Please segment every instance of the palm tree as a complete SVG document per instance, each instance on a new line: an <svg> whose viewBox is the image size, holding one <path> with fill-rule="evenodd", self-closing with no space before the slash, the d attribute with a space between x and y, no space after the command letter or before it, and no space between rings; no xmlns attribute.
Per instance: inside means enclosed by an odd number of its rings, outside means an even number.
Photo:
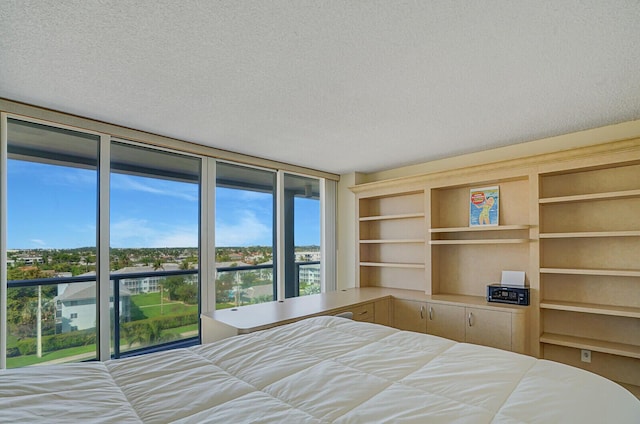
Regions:
<svg viewBox="0 0 640 424"><path fill-rule="evenodd" d="M124 331L124 336L130 348L136 343L142 345L147 339L147 335L146 331L144 331L142 326L138 325L134 326L121 326Z"/></svg>
<svg viewBox="0 0 640 424"><path fill-rule="evenodd" d="M161 259L154 259L153 268L154 271L160 270L158 269L164 270L164 267Z"/></svg>

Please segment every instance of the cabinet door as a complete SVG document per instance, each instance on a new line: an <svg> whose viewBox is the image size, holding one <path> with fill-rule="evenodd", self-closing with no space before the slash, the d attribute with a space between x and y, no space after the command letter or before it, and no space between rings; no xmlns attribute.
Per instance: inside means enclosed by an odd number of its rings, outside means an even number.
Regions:
<svg viewBox="0 0 640 424"><path fill-rule="evenodd" d="M511 350L512 346L511 341L511 313L466 307L465 309L466 315L466 329L465 336L466 342L471 343L494 347L507 350Z"/></svg>
<svg viewBox="0 0 640 424"><path fill-rule="evenodd" d="M461 342L465 341L465 308L461 306L427 303L427 333L438 336Z"/></svg>
<svg viewBox="0 0 640 424"><path fill-rule="evenodd" d="M390 326L390 299L386 298L386 299L376 301L374 305L374 322L381 325Z"/></svg>
<svg viewBox="0 0 640 424"><path fill-rule="evenodd" d="M398 329L426 333L427 326L427 322L426 318L427 314L427 306L425 302L399 299L394 299L393 316L393 326Z"/></svg>

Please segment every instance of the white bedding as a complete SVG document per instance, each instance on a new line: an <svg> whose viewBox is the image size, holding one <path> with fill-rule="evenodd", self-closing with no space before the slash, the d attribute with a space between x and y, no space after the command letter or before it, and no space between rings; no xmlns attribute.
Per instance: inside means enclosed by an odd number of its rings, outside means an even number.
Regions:
<svg viewBox="0 0 640 424"><path fill-rule="evenodd" d="M438 422L495 423L640 423L640 401L619 385L594 374L556 363L500 350L450 341L442 338L332 317L317 317L262 332L230 338L211 344L112 361L23 368L0 372L0 422L17 423L27 422L192 423L238 423L251 422L322 423Z"/></svg>

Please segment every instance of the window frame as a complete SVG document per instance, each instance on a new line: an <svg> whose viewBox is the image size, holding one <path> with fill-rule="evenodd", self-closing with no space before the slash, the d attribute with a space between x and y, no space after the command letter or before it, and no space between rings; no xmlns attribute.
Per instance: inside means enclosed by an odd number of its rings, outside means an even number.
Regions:
<svg viewBox="0 0 640 424"><path fill-rule="evenodd" d="M320 184L321 226L321 292L336 290L336 228L337 176L309 169L309 173L303 168L259 158L242 159L243 155L222 151L209 147L166 138L95 121L2 100L0 106L6 110L0 111L0 212L0 333L0 369L6 369L7 325L7 241L6 237L7 219L6 207L7 195L7 119L13 119L98 136L98 204L96 222L96 305L97 359L101 361L111 359L110 342L110 206L111 142L117 142L199 158L201 162L200 176L199 237L199 311L213 311L215 307L215 207L216 165L220 162L266 170L276 174L275 226L274 275L276 282L276 301L284 299L284 279L283 262L277 259L283 255L282 246L284 213L282 208L284 181L284 175L289 174L318 179ZM199 322L199 341L201 341L201 323ZM32 112L32 116L14 112ZM60 122L69 122L76 125L69 125Z"/></svg>

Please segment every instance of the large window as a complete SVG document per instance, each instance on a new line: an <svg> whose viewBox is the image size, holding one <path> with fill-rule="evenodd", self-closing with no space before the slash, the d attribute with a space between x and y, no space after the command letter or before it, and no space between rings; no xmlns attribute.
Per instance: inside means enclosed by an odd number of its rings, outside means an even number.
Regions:
<svg viewBox="0 0 640 424"><path fill-rule="evenodd" d="M0 128L0 369L45 363L108 359L199 342L199 314L211 309L233 307L317 293L335 288L334 255L331 211L336 186L324 180L274 169L257 168L117 139L110 135L1 113Z"/></svg>
<svg viewBox="0 0 640 424"><path fill-rule="evenodd" d="M113 325L112 350L115 357L125 352L181 340L197 338L199 333L199 280L198 276L199 258L199 219L200 169L201 159L118 142L111 142L110 214L110 262L112 290L119 299L112 310L117 316L118 325Z"/></svg>
<svg viewBox="0 0 640 424"><path fill-rule="evenodd" d="M277 293L274 267L275 253L275 210L276 172L220 162L216 166L215 236L217 276L216 281L216 308L220 309L275 300Z"/></svg>
<svg viewBox="0 0 640 424"><path fill-rule="evenodd" d="M321 276L320 272L321 256L320 184L318 179L290 174L284 174L284 200L285 210L284 219L285 285L285 298L320 293L321 289Z"/></svg>
<svg viewBox="0 0 640 424"><path fill-rule="evenodd" d="M83 360L96 358L97 331L95 266L96 262L96 228L98 185L98 136L10 119L7 126L7 238L7 319L6 364L8 368L69 359Z"/></svg>

